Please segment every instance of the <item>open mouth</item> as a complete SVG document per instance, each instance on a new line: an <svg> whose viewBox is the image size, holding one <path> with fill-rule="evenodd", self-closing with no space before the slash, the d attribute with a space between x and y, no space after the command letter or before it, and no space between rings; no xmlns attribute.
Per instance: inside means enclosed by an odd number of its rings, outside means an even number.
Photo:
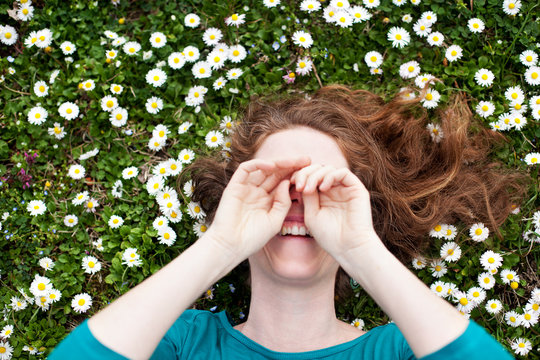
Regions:
<svg viewBox="0 0 540 360"><path fill-rule="evenodd" d="M280 234L283 236L289 235L306 237L307 238L312 238L311 234L310 234L308 229L302 224L284 224L282 227Z"/></svg>

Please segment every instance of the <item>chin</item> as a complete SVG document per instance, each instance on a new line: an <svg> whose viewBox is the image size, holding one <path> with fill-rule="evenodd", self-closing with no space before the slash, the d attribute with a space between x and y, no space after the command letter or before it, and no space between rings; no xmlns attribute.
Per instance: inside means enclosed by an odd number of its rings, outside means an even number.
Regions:
<svg viewBox="0 0 540 360"><path fill-rule="evenodd" d="M251 267L256 266L260 267L262 271L282 281L295 283L299 285L321 280L327 274L332 280L335 275L338 265L332 257L318 245L313 238L290 236L283 236L279 235L271 239L262 250L257 253L251 261Z"/></svg>

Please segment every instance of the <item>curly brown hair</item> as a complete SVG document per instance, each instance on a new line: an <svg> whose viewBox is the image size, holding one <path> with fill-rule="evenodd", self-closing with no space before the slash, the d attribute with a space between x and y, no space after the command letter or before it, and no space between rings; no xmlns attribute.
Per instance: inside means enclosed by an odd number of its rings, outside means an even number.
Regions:
<svg viewBox="0 0 540 360"><path fill-rule="evenodd" d="M529 176L503 167L501 163L490 160L488 156L495 146L506 139L502 134L487 129L474 119L463 94L454 94L446 108L436 112L436 118L442 132L440 141L434 141L426 125L432 118L420 103L422 96L411 99L399 94L387 103L379 95L363 90L354 90L342 85L332 85L321 88L311 98L299 95L288 95L284 98L252 100L231 136L230 160L226 161L215 158L200 158L185 170L190 173L195 190L192 199L200 202L207 214L208 222L212 221L222 193L232 175L241 162L251 159L266 137L279 131L299 126L309 127L334 137L348 161L351 170L363 183L370 194L374 229L388 249L402 261L408 261L422 252L428 244L427 234L437 224L461 221L468 225L482 221L500 237L499 227L505 220L512 209L512 205L520 203L527 191Z"/></svg>

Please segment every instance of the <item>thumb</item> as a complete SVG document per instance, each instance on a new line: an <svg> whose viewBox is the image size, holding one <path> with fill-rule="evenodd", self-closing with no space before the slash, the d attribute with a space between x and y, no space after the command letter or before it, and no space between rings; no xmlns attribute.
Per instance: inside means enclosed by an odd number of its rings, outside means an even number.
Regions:
<svg viewBox="0 0 540 360"><path fill-rule="evenodd" d="M288 179L284 179L280 183L276 188L274 194L274 198L271 210L270 209L269 215L271 219L277 221L282 222L290 208L291 204L291 201L289 193L290 182Z"/></svg>

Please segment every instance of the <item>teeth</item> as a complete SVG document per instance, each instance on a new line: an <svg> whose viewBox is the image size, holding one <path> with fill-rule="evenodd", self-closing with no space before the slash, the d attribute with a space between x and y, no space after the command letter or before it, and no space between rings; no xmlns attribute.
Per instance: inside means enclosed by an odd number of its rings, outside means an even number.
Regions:
<svg viewBox="0 0 540 360"><path fill-rule="evenodd" d="M299 235L304 236L308 235L311 236L310 232L308 230L305 226L299 225L301 226L295 225L291 226L283 226L281 230L281 235L289 235L287 234L294 235Z"/></svg>

